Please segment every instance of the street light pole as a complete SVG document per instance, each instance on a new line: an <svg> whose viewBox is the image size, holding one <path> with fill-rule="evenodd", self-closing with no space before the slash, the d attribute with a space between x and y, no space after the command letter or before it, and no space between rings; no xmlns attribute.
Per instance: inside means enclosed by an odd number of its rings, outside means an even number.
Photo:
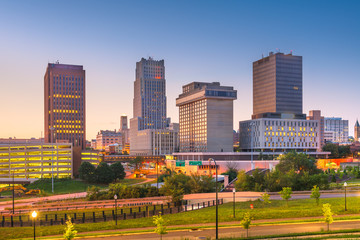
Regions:
<svg viewBox="0 0 360 240"><path fill-rule="evenodd" d="M218 174L216 161L212 158L208 158L210 159L208 160L210 164L209 163L209 167L210 169L211 161L214 161L215 165L216 181L215 188L216 186L216 240L218 239Z"/></svg>
<svg viewBox="0 0 360 240"><path fill-rule="evenodd" d="M117 226L117 196L115 193L114 197L115 203L115 220Z"/></svg>
<svg viewBox="0 0 360 240"><path fill-rule="evenodd" d="M346 192L347 184L345 181L344 185L345 189L345 211L347 211L347 207L346 196Z"/></svg>
<svg viewBox="0 0 360 240"><path fill-rule="evenodd" d="M234 186L233 191L233 218L235 218L235 196L236 190Z"/></svg>
<svg viewBox="0 0 360 240"><path fill-rule="evenodd" d="M13 209L13 215L15 211L15 207L14 204L15 206L14 201L15 196L14 185L14 172L13 170L13 174L12 178L13 182L12 193L12 203L13 207L12 205Z"/></svg>
<svg viewBox="0 0 360 240"><path fill-rule="evenodd" d="M34 211L32 213L33 220L34 230L34 240L36 239L36 229L35 231L36 227L35 229L36 221L37 213L38 212Z"/></svg>
<svg viewBox="0 0 360 240"><path fill-rule="evenodd" d="M158 180L158 167L159 169L158 162L158 158L156 164L157 178L157 189L159 189L159 186L158 183L159 185Z"/></svg>

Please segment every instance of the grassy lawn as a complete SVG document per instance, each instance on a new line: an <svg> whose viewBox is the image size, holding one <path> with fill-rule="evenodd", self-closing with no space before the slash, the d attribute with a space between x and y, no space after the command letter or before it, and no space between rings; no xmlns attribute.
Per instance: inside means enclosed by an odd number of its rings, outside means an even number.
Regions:
<svg viewBox="0 0 360 240"><path fill-rule="evenodd" d="M336 215L345 214L355 214L360 212L360 197L348 197L348 211L344 212L344 198L338 198L321 199L318 207L313 199L294 200L289 202L289 207L286 207L285 201L275 200L268 206L264 206L261 202L257 201L242 202L236 203L236 217L234 220L232 211L233 204L229 203L219 206L219 222L226 222L235 221L240 222L244 213L250 211L254 220L264 219L268 219L270 223L272 219L282 219L282 222L291 222L288 218L294 218L316 216L322 216L322 203L330 203L332 206L332 210ZM212 207L199 210L164 216L169 225L177 225L205 223L213 223L215 218L215 208ZM122 221L116 227L113 221L97 223L77 224L76 229L80 232L105 230L114 229L122 229L148 227L153 227L152 218L141 218ZM11 239L23 237L31 237L33 228L24 227L22 228L2 228L1 231L0 239ZM51 227L38 227L38 233L43 236L59 234L63 234L63 226L53 226ZM350 216L340 219L354 219L354 217ZM254 204L254 209L250 210L250 203Z"/></svg>
<svg viewBox="0 0 360 240"><path fill-rule="evenodd" d="M62 194L71 193L82 192L86 191L89 186L93 186L94 185L102 189L104 189L108 187L108 185L89 183L76 179L54 179L54 190L55 194ZM35 182L25 186L26 188L31 189L39 189L45 191L48 195L52 194L52 184L51 179L42 179ZM129 185L142 182L145 180L143 179L124 179L119 182L128 185Z"/></svg>
<svg viewBox="0 0 360 240"><path fill-rule="evenodd" d="M54 193L57 194L62 194L71 193L82 192L86 191L89 186L95 185L101 188L107 188L107 185L92 184L84 182L79 180L69 179L61 179L55 178L54 181ZM48 195L52 194L52 183L51 179L41 179L39 180L34 182L30 184L23 186L29 189L39 189L45 191Z"/></svg>

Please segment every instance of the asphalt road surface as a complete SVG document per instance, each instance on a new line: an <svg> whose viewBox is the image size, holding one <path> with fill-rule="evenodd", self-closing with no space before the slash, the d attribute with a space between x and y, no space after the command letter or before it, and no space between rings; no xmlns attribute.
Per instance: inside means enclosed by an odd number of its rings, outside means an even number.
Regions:
<svg viewBox="0 0 360 240"><path fill-rule="evenodd" d="M326 230L327 226L323 223L306 223L300 224L299 223L295 224L267 225L261 226L253 226L249 231L249 236L263 236L281 234L311 232ZM206 239L206 237L215 237L215 229L207 229L203 230L195 230L191 231L187 230L181 231L172 231L165 235L163 235L163 240L168 240L201 239L200 237L204 237L203 239ZM154 233L144 233L146 234L141 234L105 236L93 237L82 238L80 239L96 240L94 239L109 240L123 240L127 239L132 240L138 239L141 240L158 240L159 236ZM219 237L245 237L246 233L244 229L240 227L231 227L219 228ZM360 229L360 221L338 221L331 224L330 227L331 230L351 229Z"/></svg>

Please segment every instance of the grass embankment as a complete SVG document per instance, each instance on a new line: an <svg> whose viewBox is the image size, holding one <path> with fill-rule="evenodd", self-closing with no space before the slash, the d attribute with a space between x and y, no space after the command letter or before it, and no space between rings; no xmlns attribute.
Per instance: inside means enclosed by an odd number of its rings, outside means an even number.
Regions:
<svg viewBox="0 0 360 240"><path fill-rule="evenodd" d="M102 189L106 189L109 185L102 184L98 184L88 183L81 180L64 178L62 179L54 178L54 194L63 194L72 193L83 192L87 191L87 188L91 186L96 186ZM38 189L44 191L46 195L52 195L52 181L49 177L45 179L41 179L29 184L23 186L29 189ZM124 179L118 182L127 185L136 184L145 181L145 179ZM3 196L12 195L12 191L5 191L0 194Z"/></svg>
<svg viewBox="0 0 360 240"><path fill-rule="evenodd" d="M219 206L219 222L228 222L235 221L240 222L245 212L250 211L254 220L268 219L267 224L273 222L272 219L282 219L282 223L291 222L299 222L299 220L291 220L288 218L313 217L322 217L322 203L330 203L332 206L332 210L336 215L345 214L356 214L360 212L359 197L347 197L348 211L344 211L344 198L335 198L321 199L318 207L313 199L309 199L293 200L289 202L289 207L286 207L285 201L275 200L269 205L264 206L262 202L256 201L240 202L236 204L236 218L233 218L233 204L229 203ZM194 211L186 212L170 215L163 215L169 225L187 225L203 223L214 223L215 215L214 207ZM114 229L123 229L149 227L153 226L152 218L140 218L121 221L116 227L113 221L97 223L81 224L77 224L75 228L79 232L96 231ZM21 228L2 228L1 231L0 239L11 239L23 237L31 237L34 229L27 227ZM63 234L63 226L52 226L50 227L38 227L37 233L42 236L59 234ZM341 219L360 219L360 217L350 216L338 218ZM250 203L254 204L254 209L250 210ZM311 218L310 222L319 221Z"/></svg>

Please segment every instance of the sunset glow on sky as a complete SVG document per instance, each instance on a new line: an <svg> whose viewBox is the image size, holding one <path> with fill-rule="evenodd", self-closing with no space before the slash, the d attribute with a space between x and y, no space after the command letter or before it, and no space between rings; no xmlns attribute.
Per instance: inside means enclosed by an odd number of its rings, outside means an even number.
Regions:
<svg viewBox="0 0 360 240"><path fill-rule="evenodd" d="M48 62L83 65L86 72L86 104L87 140L94 139L98 130L119 129L121 115L125 114L132 118L133 86L136 62L150 56L157 60L165 59L168 115L174 122L178 122L178 109L175 105L175 100L182 91L181 86L194 81L218 82L226 86L233 86L238 92L238 98L234 103L234 129L238 130L238 121L252 118L252 63L278 48L281 52L303 56L303 110L307 115L309 110L320 109L325 117L340 117L349 120L350 135L353 135L353 126L360 113L358 105L360 82L359 56L360 52L360 1L186 1L84 1L23 1L1 0L0 5L0 111L0 138L16 137L20 138L39 137L44 128L44 75Z"/></svg>

